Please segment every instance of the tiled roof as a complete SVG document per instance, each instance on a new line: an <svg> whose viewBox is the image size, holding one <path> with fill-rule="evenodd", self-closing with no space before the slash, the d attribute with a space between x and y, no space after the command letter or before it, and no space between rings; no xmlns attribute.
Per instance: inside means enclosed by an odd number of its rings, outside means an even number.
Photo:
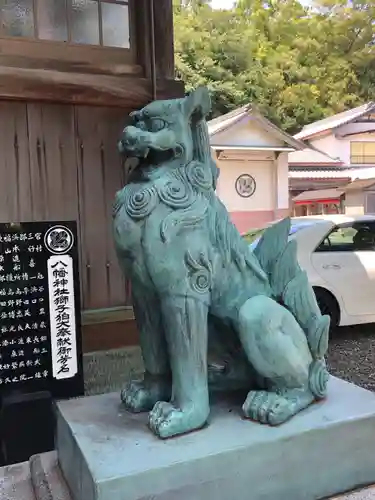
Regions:
<svg viewBox="0 0 375 500"><path fill-rule="evenodd" d="M348 171L343 169L332 170L328 169L311 170L307 169L300 169L296 170L290 169L289 172L289 178L300 179L339 179L346 178L349 180L351 177Z"/></svg>
<svg viewBox="0 0 375 500"><path fill-rule="evenodd" d="M293 201L309 201L333 199L338 199L345 192L335 188L330 189L316 190L309 191L305 191L299 194L293 198Z"/></svg>
<svg viewBox="0 0 375 500"><path fill-rule="evenodd" d="M267 119L254 107L249 104L228 113L207 122L211 143L214 143L213 136L229 128L246 116L250 116L255 120L266 130L275 135L285 142L290 146L296 150L304 149L307 146L301 141L288 134L279 128Z"/></svg>
<svg viewBox="0 0 375 500"><path fill-rule="evenodd" d="M294 137L298 139L306 139L311 136L316 134L330 130L351 122L370 112L375 112L375 102L370 102L363 105L355 108L312 123L306 126L297 134Z"/></svg>
<svg viewBox="0 0 375 500"><path fill-rule="evenodd" d="M346 191L344 192L358 190L362 190L370 188L375 185L375 178L371 178L369 179L357 179L352 182L343 188Z"/></svg>
<svg viewBox="0 0 375 500"><path fill-rule="evenodd" d="M248 104L218 117L207 122L209 132L210 136L220 132L227 128L231 125L235 123L240 120L247 115L248 112L251 112L251 106Z"/></svg>
<svg viewBox="0 0 375 500"><path fill-rule="evenodd" d="M333 158L318 149L307 148L302 150L289 153L288 158L289 165L298 165L296 164L305 165L319 164L322 165L342 165L341 159L337 158Z"/></svg>

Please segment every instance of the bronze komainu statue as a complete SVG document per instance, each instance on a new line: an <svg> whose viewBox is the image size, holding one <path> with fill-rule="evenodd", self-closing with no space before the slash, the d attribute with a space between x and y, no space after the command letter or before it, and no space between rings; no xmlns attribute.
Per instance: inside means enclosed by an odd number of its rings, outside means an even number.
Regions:
<svg viewBox="0 0 375 500"><path fill-rule="evenodd" d="M206 121L211 106L207 89L200 88L185 98L166 101L156 101L131 115L132 124L124 129L119 148L128 155L139 159L138 167L132 172L130 182L116 196L114 207L114 237L121 266L131 281L134 310L139 329L145 368L144 380L131 382L122 392L122 400L128 409L135 412L149 411L149 425L158 436L165 438L200 428L206 423L210 413L208 381L224 386L226 381L241 379L249 391L243 406L244 416L260 422L275 425L282 423L326 394L328 375L324 358L328 344L329 318L321 314L306 276L297 263L295 241L288 242L290 220L286 219L268 228L253 253L230 221L227 211L214 192L219 172L211 156Z"/></svg>

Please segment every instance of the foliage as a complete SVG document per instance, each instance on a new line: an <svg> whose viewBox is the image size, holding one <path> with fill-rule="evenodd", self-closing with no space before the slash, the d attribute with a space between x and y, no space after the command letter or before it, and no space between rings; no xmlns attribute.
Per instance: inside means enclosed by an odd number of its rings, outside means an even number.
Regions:
<svg viewBox="0 0 375 500"><path fill-rule="evenodd" d="M320 0L307 6L296 0L238 0L234 8L230 10L212 10L208 2L200 0L174 1L175 16L175 42L177 75L185 81L188 91L202 84L209 88L214 103L213 117L252 101L270 120L291 132L296 132L305 124L358 105L375 98L375 3L362 0Z"/></svg>

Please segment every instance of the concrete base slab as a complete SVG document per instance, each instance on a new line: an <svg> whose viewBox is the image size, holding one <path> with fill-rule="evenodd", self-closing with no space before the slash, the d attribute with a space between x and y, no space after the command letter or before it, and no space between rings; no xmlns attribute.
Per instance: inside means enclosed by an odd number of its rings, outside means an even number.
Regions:
<svg viewBox="0 0 375 500"><path fill-rule="evenodd" d="M30 457L29 464L31 476L31 480L36 500L71 500L70 492L62 476L58 461L56 451L40 454Z"/></svg>
<svg viewBox="0 0 375 500"><path fill-rule="evenodd" d="M331 500L375 500L375 488L374 486L359 490L353 492L338 496L332 497Z"/></svg>
<svg viewBox="0 0 375 500"><path fill-rule="evenodd" d="M35 500L34 491L32 485L29 466L28 462L25 462L0 468L0 500Z"/></svg>
<svg viewBox="0 0 375 500"><path fill-rule="evenodd" d="M56 452L50 452L32 456L29 461L0 468L0 500L72 500L66 484L62 477L57 458Z"/></svg>
<svg viewBox="0 0 375 500"><path fill-rule="evenodd" d="M242 419L240 413L242 400L227 400L212 404L211 424L203 430L163 442L153 436L146 426L147 415L131 415L121 408L118 393L66 401L58 403L57 450L61 468L75 500L227 500L231 498L238 500L314 500L325 498L375 482L375 394L332 377L327 400L312 406L281 426L273 428Z"/></svg>

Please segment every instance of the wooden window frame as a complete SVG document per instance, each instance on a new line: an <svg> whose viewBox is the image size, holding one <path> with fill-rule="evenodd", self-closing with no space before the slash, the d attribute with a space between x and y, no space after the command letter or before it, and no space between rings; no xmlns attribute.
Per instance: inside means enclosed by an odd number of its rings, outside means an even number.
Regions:
<svg viewBox="0 0 375 500"><path fill-rule="evenodd" d="M69 44L62 42L57 42L46 40L39 40L15 38L0 38L0 66L15 68L43 70L52 70L64 72L75 72L91 74L121 75L138 74L142 73L142 68L134 63L136 50L88 45Z"/></svg>
<svg viewBox="0 0 375 500"><path fill-rule="evenodd" d="M129 22L130 48L121 47L126 50L130 50L134 41L132 39L130 14L133 10L133 6L134 0L95 0L98 4L98 13L99 43L95 44L83 43L78 45L91 45L105 47L111 47L109 46L103 45L103 27L102 8L103 4L107 4L124 5L128 6ZM52 40L39 38L38 5L39 0L32 0L33 14L33 27L34 37L17 37L10 35L5 35L3 32L3 26L1 16L1 10L0 13L0 37L10 39L17 38L21 40L31 40L50 41ZM59 0L65 4L67 31L68 38L66 41L54 40L59 43L64 43L75 44L71 40L71 20L72 0Z"/></svg>
<svg viewBox="0 0 375 500"><path fill-rule="evenodd" d="M120 75L139 74L143 71L136 63L137 52L134 14L134 0L128 0L129 20L130 48L124 48L66 42L24 37L3 36L0 32L0 66L19 68L45 69L66 72L75 72L93 74Z"/></svg>
<svg viewBox="0 0 375 500"><path fill-rule="evenodd" d="M350 144L350 163L354 165L358 165L365 164L363 165L371 164L375 164L375 154L370 155L366 154L364 150L364 147L367 143L367 145L371 144L371 145L375 146L375 141L351 141ZM353 147L359 145L361 146L363 150L361 154L354 154L353 151Z"/></svg>
<svg viewBox="0 0 375 500"><path fill-rule="evenodd" d="M174 80L173 19L172 0L129 0L129 9L131 49L86 45L76 45L60 42L8 37L0 39L0 99L78 104L121 107L129 111L142 107L154 98L162 99L181 97L184 93L184 84ZM157 43L152 44L152 35ZM152 45L156 51L152 56Z"/></svg>

